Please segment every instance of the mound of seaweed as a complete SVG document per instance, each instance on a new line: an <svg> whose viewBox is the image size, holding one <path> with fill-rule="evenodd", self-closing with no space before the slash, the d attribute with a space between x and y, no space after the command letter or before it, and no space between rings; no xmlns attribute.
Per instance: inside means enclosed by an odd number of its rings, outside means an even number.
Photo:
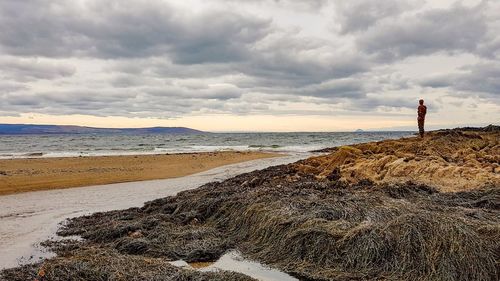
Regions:
<svg viewBox="0 0 500 281"><path fill-rule="evenodd" d="M325 178L334 173L342 180L353 183L368 179L376 183L403 183L409 180L435 187L442 191L459 191L474 188L480 188L486 184L500 186L500 131L493 125L483 128L470 128L466 130L457 129L436 131L427 134L423 140L419 138L408 138L353 145L327 149L321 152L329 152L329 154L308 159L297 163L297 169L305 173L313 174L320 178Z"/></svg>
<svg viewBox="0 0 500 281"><path fill-rule="evenodd" d="M115 277L121 271L129 280L134 271L140 280L161 280L151 276L156 270L163 280L183 280L179 274L201 274L172 268L164 263L168 260L213 261L230 249L238 249L248 257L281 269L305 280L497 280L500 249L500 190L495 187L456 193L442 193L428 186L415 184L375 185L368 181L354 185L345 185L341 181L319 180L312 175L304 174L290 166L279 166L242 175L221 183L210 183L196 190L182 192L177 196L155 200L140 208L96 214L71 220L59 233L64 236L80 235L86 240L68 245L55 242L52 246L60 256L44 262L43 267L49 280L75 280L79 276L97 276L87 280L126 280ZM211 280L237 280L235 276L224 275ZM10 271L27 273L32 268Z"/></svg>
<svg viewBox="0 0 500 281"><path fill-rule="evenodd" d="M500 186L488 181L483 181L483 186L472 189L455 188L461 192L443 192L437 188L413 182L375 183L369 178L350 182L343 178L343 171L336 167L324 177L304 170L303 166L308 160L295 164L278 166L241 175L225 181L209 183L197 189L183 192L174 197L163 198L146 203L143 207L102 213L71 219L58 233L63 236L80 235L84 241L54 242L47 244L59 255L40 264L13 269L0 273L5 280L128 280L252 280L244 276L229 272L206 273L172 267L167 261L182 259L188 262L213 261L229 250L237 249L245 256L285 271L303 280L498 280L500 259ZM427 146L421 157L425 159L430 150L441 151L446 149ZM467 137L454 134L444 138ZM472 146L477 142L465 142ZM438 141L428 144L437 145Z"/></svg>
<svg viewBox="0 0 500 281"><path fill-rule="evenodd" d="M4 270L0 275L0 280L33 280L44 281L42 280L73 281L104 281L108 280L119 281L142 281L146 280L155 281L211 281L216 280L255 281L255 279L236 273L230 272L198 272L190 270L186 270L173 266L163 259L146 258L139 256L124 255L119 253L116 250L92 247L76 247L69 251L65 252L62 256L51 259L40 264L26 265L19 268Z"/></svg>

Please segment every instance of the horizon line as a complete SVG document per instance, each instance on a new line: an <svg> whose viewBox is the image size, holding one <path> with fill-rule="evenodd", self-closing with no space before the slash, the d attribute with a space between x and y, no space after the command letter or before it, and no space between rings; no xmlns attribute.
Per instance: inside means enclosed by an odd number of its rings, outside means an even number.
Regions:
<svg viewBox="0 0 500 281"><path fill-rule="evenodd" d="M351 133L360 130L363 132L413 132L417 131L417 128L413 129L408 126L400 126L381 128L369 128L365 129L357 128L348 131L346 130L314 131L303 131L299 130L295 131L243 131L237 130L233 131L229 130L228 131L224 130L207 131L185 126L159 126L137 127L105 127L81 125L63 124L65 125L57 124L44 124L22 123L0 123L0 125L15 125L38 126L61 126L76 127L96 129L114 129L118 130L135 129L167 128L184 128L196 130L206 133ZM429 125L429 131L457 128L470 127L484 127L490 125L496 125L493 123L488 124L458 125Z"/></svg>

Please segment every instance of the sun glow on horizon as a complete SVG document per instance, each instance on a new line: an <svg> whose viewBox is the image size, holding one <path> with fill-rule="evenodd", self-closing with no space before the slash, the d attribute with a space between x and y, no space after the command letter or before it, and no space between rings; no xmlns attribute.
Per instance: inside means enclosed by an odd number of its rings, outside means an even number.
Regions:
<svg viewBox="0 0 500 281"><path fill-rule="evenodd" d="M153 127L188 127L194 129L211 132L319 132L352 131L357 129L370 130L377 130L402 128L409 129L415 127L414 118L395 118L391 116L382 117L358 116L326 116L322 115L314 116L280 116L260 115L244 116L222 115L187 116L171 119L139 118L115 117L102 117L86 115L65 115L21 114L20 116L0 117L0 123L17 124L52 125L71 125L104 128L130 128ZM437 128L447 128L463 125L456 123L441 123L432 121L427 125Z"/></svg>

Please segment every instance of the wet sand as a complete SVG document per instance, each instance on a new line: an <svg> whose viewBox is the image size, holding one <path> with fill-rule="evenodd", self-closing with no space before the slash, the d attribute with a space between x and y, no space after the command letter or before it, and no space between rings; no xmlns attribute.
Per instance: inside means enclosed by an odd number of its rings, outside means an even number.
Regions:
<svg viewBox="0 0 500 281"><path fill-rule="evenodd" d="M41 242L54 236L60 222L68 218L99 212L142 206L147 201L177 194L178 192L196 188L208 182L215 181L221 181L239 174L276 165L289 163L305 158L309 154L300 154L281 157L265 158L228 165L184 177L136 182L121 183L65 189L30 192L0 196L0 248L0 269L13 267L19 264L37 262L39 257L48 257L38 245Z"/></svg>
<svg viewBox="0 0 500 281"><path fill-rule="evenodd" d="M122 156L69 157L53 158L8 159L0 160L0 195L5 195L23 192L66 188L136 181L173 178L181 177L222 166L251 160L283 156L279 154L256 152L229 152L222 152L177 154Z"/></svg>

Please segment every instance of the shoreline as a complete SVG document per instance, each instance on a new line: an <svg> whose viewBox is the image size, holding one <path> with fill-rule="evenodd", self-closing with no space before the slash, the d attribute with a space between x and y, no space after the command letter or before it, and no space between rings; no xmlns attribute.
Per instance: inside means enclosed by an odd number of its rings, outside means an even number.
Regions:
<svg viewBox="0 0 500 281"><path fill-rule="evenodd" d="M167 154L135 155L103 156L67 157L0 159L0 196L34 191L60 189L117 183L174 178L182 177L212 169L221 166L259 159L285 156L284 154L260 152L223 151L221 152L185 153Z"/></svg>
<svg viewBox="0 0 500 281"><path fill-rule="evenodd" d="M304 158L309 155L289 155L281 157L263 158L218 167L202 172L183 177L166 179L152 180L70 188L65 189L43 190L35 192L27 192L0 196L0 255L0 270L26 264L39 262L39 258L51 258L54 254L39 244L48 239L63 239L55 234L60 227L62 222L68 219L94 213L125 209L135 207L141 207L145 202L168 196L174 196L179 192L197 188L206 183L216 181L222 181L237 175L272 166L290 163Z"/></svg>
<svg viewBox="0 0 500 281"><path fill-rule="evenodd" d="M95 153L87 154L83 154L71 152L46 152L44 153L40 152L26 153L4 154L0 154L0 161L7 160L16 160L39 159L79 158L98 157L109 157L132 156L148 156L171 155L196 154L219 153L258 153L277 154L300 153L310 152L309 150L299 151L278 150L254 149L243 149L223 148L221 149L208 150L178 151L154 151L142 152L134 151L130 152L124 151L113 153L93 154Z"/></svg>

